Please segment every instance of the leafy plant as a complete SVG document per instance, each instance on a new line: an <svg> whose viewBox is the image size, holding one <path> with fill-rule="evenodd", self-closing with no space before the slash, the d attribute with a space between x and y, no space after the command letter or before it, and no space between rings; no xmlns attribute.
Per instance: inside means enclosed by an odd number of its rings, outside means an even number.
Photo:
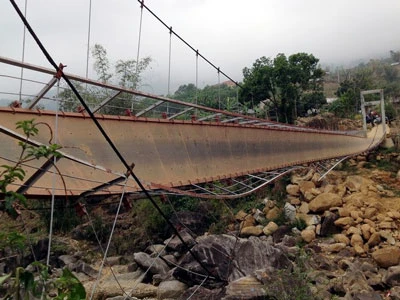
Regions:
<svg viewBox="0 0 400 300"><path fill-rule="evenodd" d="M17 122L16 128L22 130L26 137L25 141L18 142L22 150L17 161L14 165L1 165L0 168L3 169L0 173L0 193L4 195L4 207L0 207L4 209L9 215L15 218L20 214L19 208L22 206L26 206L26 199L23 195L8 189L9 185L10 185L17 181L22 181L25 177L26 173L21 167L26 163L35 159L54 157L59 158L62 156L58 151L61 147L56 144L51 144L48 146L43 145L36 147L28 143L29 139L37 135L39 131L37 127L40 124L48 125L44 123L35 123L33 118L32 120L26 120Z"/></svg>
<svg viewBox="0 0 400 300"><path fill-rule="evenodd" d="M5 300L18 299L30 299L35 298L48 299L49 293L54 294L54 290L57 290L55 299L59 300L63 299L86 299L86 294L83 286L79 281L69 270L65 269L60 277L51 276L48 267L38 262L35 262L31 265L37 269L33 272L29 271L20 266L15 268L15 272L0 277L0 297ZM21 121L16 123L16 128L22 130L27 138L23 141L19 142L21 148L21 152L17 161L14 165L2 165L0 173L0 192L4 197L4 203L1 204L0 209L5 210L7 214L15 218L20 215L20 206L26 206L26 198L22 194L9 190L9 186L15 182L24 180L26 174L22 166L30 161L42 158L60 158L61 154L57 151L61 148L59 145L51 143L51 138L48 146L42 145L37 147L30 144L29 139L37 135L39 131L37 126L40 124L48 126L46 123L37 123L33 120ZM12 231L7 233L3 232L0 235L2 247L9 247L14 251L24 252L26 237L18 232Z"/></svg>
<svg viewBox="0 0 400 300"><path fill-rule="evenodd" d="M63 300L66 299L77 300L86 299L86 292L81 282L67 269L63 269L61 277L52 277L49 272L48 267L38 262L31 264L37 268L35 272L28 271L21 267L17 268L13 277L11 273L0 277L0 286L7 285L8 287L4 294L0 296L5 300L18 299L30 299L34 298ZM3 292L0 288L0 293Z"/></svg>

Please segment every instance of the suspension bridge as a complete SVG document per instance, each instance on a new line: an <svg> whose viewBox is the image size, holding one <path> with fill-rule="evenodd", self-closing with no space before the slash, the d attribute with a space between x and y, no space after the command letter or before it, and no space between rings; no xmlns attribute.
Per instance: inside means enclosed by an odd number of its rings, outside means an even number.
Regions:
<svg viewBox="0 0 400 300"><path fill-rule="evenodd" d="M157 193L165 191L207 198L235 198L249 194L285 173L308 164L318 166L318 162L332 162L367 151L379 145L386 133L383 125L376 127L366 136L354 133L312 129L287 125L236 113L218 110L90 80L74 75L64 74L73 80L110 90L109 94L127 93L157 101L134 115L118 116L94 114L96 119L137 175L147 190ZM40 134L27 142L35 146L46 145L52 132L61 148L62 158L56 163L60 174L54 169L52 158L33 161L26 165L26 181L14 183L15 190L28 196L65 195L80 197L97 194L105 195L120 194L124 188L126 193L138 193L142 190L133 179L129 179L127 172L87 112L68 112L34 109L34 105L44 97L55 80L53 70L0 57L1 63L48 74L50 80L35 97L31 107L0 107L1 122L0 149L2 165L16 163L20 152L18 142L27 139L15 127L16 122L34 119L38 122L47 124L51 129L41 128ZM172 116L161 115L158 119L145 117L154 109L165 102L180 109ZM190 120L180 120L174 119L184 113L189 114ZM203 111L203 117L198 118L190 111ZM53 181L53 173L58 180ZM111 101L112 96L105 101Z"/></svg>
<svg viewBox="0 0 400 300"><path fill-rule="evenodd" d="M21 131L15 129L16 122L33 119L48 126L41 128L39 135L27 141L34 146L47 145L50 133L61 147L62 158L55 162L52 158L32 161L24 165L27 179L13 183L13 189L28 196L68 195L74 197L121 194L123 190L127 193L140 193L144 189L154 194L167 192L183 194L206 198L235 198L249 194L293 169L310 165L325 172L344 158L362 153L376 147L385 136L385 125L376 127L367 135L362 133L321 130L292 126L233 112L225 111L199 105L195 102L189 103L89 79L86 70L86 77L64 73L61 66L53 65L52 69L0 56L0 65L33 72L32 78L47 78L47 82L22 77L17 77L6 74L0 75L4 85L11 80L19 80L21 84L20 90L8 94L19 98L26 97L30 102L0 108L0 165L16 164L20 151L19 142L26 140ZM103 98L94 105L83 103L78 112L51 111L38 108L41 100L59 101L60 81L64 79L99 91ZM148 104L139 111L128 110L124 117L101 114L102 108L127 95L134 101ZM196 66L200 58L217 70L219 82L221 75L238 84L169 27L144 5L140 0L142 15L144 7L169 30L170 39L169 56L171 58L171 39L174 35L196 54ZM22 84L33 84L37 90L36 94L22 95ZM49 58L39 38L34 36L43 53ZM143 185L128 174L133 171ZM34 35L33 29L23 20L30 33ZM198 71L196 67L196 87ZM58 173L53 165L57 164ZM20 17L24 19L20 10Z"/></svg>
<svg viewBox="0 0 400 300"><path fill-rule="evenodd" d="M21 158L21 142L37 147L55 143L60 146L61 158L50 157L26 161L22 166L27 176L10 184L12 190L31 198L52 198L47 265L50 261L54 204L55 197L67 197L81 200L87 197L122 195L95 284L90 297L92 299L102 273L124 194L145 194L183 243L189 249L179 232L158 207L151 196L165 193L182 194L203 198L224 199L238 198L252 193L285 174L299 168L313 167L323 176L344 159L366 152L378 146L386 136L386 127L384 123L367 132L366 124L361 132L345 132L308 128L283 124L237 112L227 111L199 105L196 100L191 103L94 80L88 78L88 64L85 77L64 72L61 64L57 65L27 21L21 10L11 1L24 24L53 68L49 68L25 62L23 54L21 61L0 55L0 87L10 88L0 93L10 97L10 105L0 107L0 166L18 164ZM231 81L236 82L212 63L162 21L159 17L146 7L140 0L141 14L145 8L167 28L170 36L169 58L171 55L171 39L174 35L196 54L196 88L198 79L197 61L200 57L217 71L219 85L221 74ZM60 102L69 100L60 99L60 91L72 91L80 104L78 111L72 112L59 109ZM39 134L28 138L16 126L17 121L34 120L38 124ZM102 112L104 108L112 105L118 100L126 106L117 108L127 111L124 115L109 115ZM365 112L363 95L371 93L381 93L380 103L384 112L383 91L377 90L362 92L362 111ZM205 271L203 283L213 276L208 267L191 254ZM95 91L98 100L89 104L87 91ZM45 109L40 105L44 101L51 101L53 109ZM29 94L23 93L22 85L31 87ZM85 87L85 92L79 92L75 87L79 84ZM89 13L88 54L90 42L90 11ZM24 70L29 71L30 76L24 76ZM140 105L134 110L132 102ZM14 86L16 81L20 83L19 88ZM89 221L91 215L85 211ZM20 69L20 76L15 76Z"/></svg>

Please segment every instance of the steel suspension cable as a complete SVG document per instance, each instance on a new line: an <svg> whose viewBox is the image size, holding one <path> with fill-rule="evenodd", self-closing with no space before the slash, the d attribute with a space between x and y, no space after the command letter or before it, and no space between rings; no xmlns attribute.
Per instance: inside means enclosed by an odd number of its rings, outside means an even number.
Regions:
<svg viewBox="0 0 400 300"><path fill-rule="evenodd" d="M220 68L218 68L218 109L221 110L221 90L220 75Z"/></svg>
<svg viewBox="0 0 400 300"><path fill-rule="evenodd" d="M21 82L20 80L19 100L21 103L22 101L22 91L23 79L24 69L23 66L21 69L20 78ZM26 27L24 25L23 32L23 41L22 58L22 62L24 62L25 54L26 31ZM27 0L25 0L24 14L25 18L27 14Z"/></svg>
<svg viewBox="0 0 400 300"><path fill-rule="evenodd" d="M172 33L180 40L192 50L193 52L197 52L200 57L215 69L218 70L218 67L200 53L191 45L184 39L174 31L173 32L172 27L168 26L160 17L151 10L144 4L144 0L138 0L139 3L152 15L163 25L167 28L169 29L171 28ZM222 71L220 71L222 75L223 75L230 80L237 86L242 87L239 83Z"/></svg>
<svg viewBox="0 0 400 300"><path fill-rule="evenodd" d="M171 67L172 48L172 27L170 27L169 45L168 60L168 74L167 91L167 97L170 97L170 91ZM166 105L167 112L166 113L168 118L169 114L169 102L167 102Z"/></svg>
<svg viewBox="0 0 400 300"><path fill-rule="evenodd" d="M51 208L50 215L49 236L49 240L46 264L48 267L50 264L50 259L51 249L53 230L54 210L55 198L55 194L56 176L57 176L55 171L53 171L52 177ZM58 102L60 86L60 79L58 79L57 87L56 102L56 108L54 138L54 143L57 144L58 142ZM55 157L54 155L53 162L54 166L56 165L57 161L56 155Z"/></svg>
<svg viewBox="0 0 400 300"><path fill-rule="evenodd" d="M186 249L205 271L208 275L212 275L211 273L202 261L194 254L178 231L161 209L133 171L131 167L114 144L92 112L85 102L80 94L72 83L62 70L62 69L58 67L54 60L50 55L26 19L23 15L15 1L16 0L9 0L12 5L42 52L48 61L67 83L86 111L104 138L118 158L146 196L150 201L154 207L172 229Z"/></svg>
<svg viewBox="0 0 400 300"><path fill-rule="evenodd" d="M100 266L98 273L97 279L92 289L90 300L93 299L94 294L97 288L98 283L99 283L102 271L108 254L109 249L115 229L121 206L125 195L125 191L126 185L128 181L129 176L127 176L125 182L118 206L117 210L112 227L107 245L105 250L103 254L103 259Z"/></svg>
<svg viewBox="0 0 400 300"><path fill-rule="evenodd" d="M88 23L88 27L87 44L87 49L86 66L86 79L88 78L89 62L90 45L91 29L91 20L92 4L92 0L89 0L89 8ZM87 88L87 83L86 86Z"/></svg>
<svg viewBox="0 0 400 300"><path fill-rule="evenodd" d="M138 43L136 61L136 63L134 87L133 87L136 91L137 87L139 78L138 74L139 66L140 51L141 43L142 26L143 20L143 6L142 4L141 9L139 23L139 24ZM133 111L133 107L136 97L135 95L131 104L131 111Z"/></svg>
<svg viewBox="0 0 400 300"><path fill-rule="evenodd" d="M196 54L196 74L195 78L196 90L196 96L195 103L197 106L198 102L198 60L199 54L197 49Z"/></svg>
<svg viewBox="0 0 400 300"><path fill-rule="evenodd" d="M168 77L167 90L167 94L169 98L170 92L170 87L171 69L171 65L172 47L172 27L170 27L170 31L169 46L168 66Z"/></svg>

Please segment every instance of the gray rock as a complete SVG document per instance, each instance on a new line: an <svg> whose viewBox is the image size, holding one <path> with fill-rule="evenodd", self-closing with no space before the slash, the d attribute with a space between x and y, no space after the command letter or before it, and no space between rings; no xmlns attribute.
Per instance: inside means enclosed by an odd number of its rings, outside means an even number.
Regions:
<svg viewBox="0 0 400 300"><path fill-rule="evenodd" d="M325 213L321 220L321 226L320 235L322 236L326 236L334 234L341 232L341 229L337 227L334 223L338 218L338 215L334 214L336 213L329 212L325 212Z"/></svg>
<svg viewBox="0 0 400 300"><path fill-rule="evenodd" d="M165 245L159 244L153 244L155 245L150 245L150 246L146 248L145 252L149 254L153 257L154 257L158 255L164 255L166 254L165 249Z"/></svg>
<svg viewBox="0 0 400 300"><path fill-rule="evenodd" d="M400 286L400 266L391 266L393 267L389 267L387 272L383 279L383 282L391 287L396 286Z"/></svg>
<svg viewBox="0 0 400 300"><path fill-rule="evenodd" d="M251 276L247 276L238 279L234 281L230 282L226 288L226 296L222 300L232 300L241 299L245 300L258 299L268 296L264 286L255 277Z"/></svg>
<svg viewBox="0 0 400 300"><path fill-rule="evenodd" d="M177 265L177 260L174 255L170 254L168 254L162 257L162 259L171 267L173 267Z"/></svg>
<svg viewBox="0 0 400 300"><path fill-rule="evenodd" d="M79 261L75 263L70 265L69 264L69 269L78 273L83 273L91 277L95 277L98 275L98 271L93 268L93 267L82 261Z"/></svg>
<svg viewBox="0 0 400 300"><path fill-rule="evenodd" d="M138 282L142 282L144 277L144 272L140 270L123 274L117 274L115 275L118 281L125 281ZM110 279L112 281L114 277Z"/></svg>
<svg viewBox="0 0 400 300"><path fill-rule="evenodd" d="M106 263L108 266L112 266L119 265L121 263L122 257L120 256L114 256L110 257L107 257L106 259Z"/></svg>
<svg viewBox="0 0 400 300"><path fill-rule="evenodd" d="M78 258L76 256L70 255L60 255L58 258L58 260L60 264L61 267L66 266L72 265L73 264L77 262Z"/></svg>
<svg viewBox="0 0 400 300"><path fill-rule="evenodd" d="M170 281L164 281L160 283L158 287L157 294L158 299L176 299L180 297L187 288L187 285L177 280L172 280Z"/></svg>
<svg viewBox="0 0 400 300"><path fill-rule="evenodd" d="M150 268L149 272L152 274L164 274L168 272L169 271L169 267L168 266L162 259L158 258L152 258L149 254L142 252L138 252L140 253L134 253L134 258L136 262L141 268L146 269Z"/></svg>
<svg viewBox="0 0 400 300"><path fill-rule="evenodd" d="M135 262L133 262L127 265L127 271L129 272L133 272L137 270L138 268L138 264Z"/></svg>
<svg viewBox="0 0 400 300"><path fill-rule="evenodd" d="M208 289L202 286L193 286L188 289L183 293L179 299L180 300L186 300L190 298L192 300L205 300L203 299L212 300L219 300L223 298L224 294L224 290L222 289Z"/></svg>
<svg viewBox="0 0 400 300"><path fill-rule="evenodd" d="M390 289L390 299L393 300L400 300L400 286L395 286Z"/></svg>
<svg viewBox="0 0 400 300"><path fill-rule="evenodd" d="M186 247L182 242L179 237L175 235L163 242L167 245L167 248L173 251L182 252L186 252ZM193 247L196 243L195 239L192 236L187 230L183 230L179 232L181 237L189 248Z"/></svg>
<svg viewBox="0 0 400 300"><path fill-rule="evenodd" d="M290 235L291 233L291 229L290 227L286 225L283 225L279 227L272 235L274 243L280 243L286 235Z"/></svg>
<svg viewBox="0 0 400 300"><path fill-rule="evenodd" d="M383 299L377 292L373 291L374 292L366 292L356 293L352 295L352 300L383 300Z"/></svg>
<svg viewBox="0 0 400 300"><path fill-rule="evenodd" d="M295 221L296 217L296 208L292 205L289 203L285 203L284 210L284 211L286 218L292 222Z"/></svg>
<svg viewBox="0 0 400 300"><path fill-rule="evenodd" d="M222 286L225 282L229 282L252 274L261 267L269 267L279 269L291 267L291 263L283 251L275 246L268 240L263 242L260 238L251 237L248 239L242 239L227 235L209 235L198 239L198 244L191 249L194 254L210 272L215 277L206 281L206 287L215 287ZM173 273L175 278L190 285L200 284L204 280L204 276L196 274L207 274L203 267L187 252L180 264L181 268L177 268ZM186 270L192 270L188 273Z"/></svg>

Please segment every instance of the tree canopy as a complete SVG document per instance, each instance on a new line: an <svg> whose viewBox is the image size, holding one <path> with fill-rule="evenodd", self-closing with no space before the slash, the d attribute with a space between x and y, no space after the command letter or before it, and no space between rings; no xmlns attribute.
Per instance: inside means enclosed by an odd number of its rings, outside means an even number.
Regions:
<svg viewBox="0 0 400 300"><path fill-rule="evenodd" d="M101 44L96 44L92 49L91 53L94 60L93 68L97 75L99 80L104 83L114 82L119 84L120 86L132 89L136 89L141 86L143 72L149 67L152 60L150 57L145 57L138 61L131 59L125 60L119 59L114 65L114 73L110 69L110 63L108 58L106 49ZM143 108L144 104L139 101L133 103L134 97L133 95L123 93L117 98L113 100L112 105L102 108L102 113L109 114L123 114L126 109L134 106L138 106L138 110ZM77 90L82 94L89 105L94 106L98 104L103 100L111 96L110 91L101 88L91 87L90 89L86 88L81 84L75 83ZM79 105L79 101L71 90L67 88L60 93L59 97L64 100L61 104L61 109L65 111L71 111L76 109Z"/></svg>
<svg viewBox="0 0 400 300"><path fill-rule="evenodd" d="M289 123L293 123L297 116L304 114L309 108L318 108L326 102L323 92L322 79L324 72L318 65L319 60L311 54L303 53L294 54L287 57L282 53L277 55L274 59L263 57L256 60L251 68L244 68L243 71L244 78L243 83L243 88L240 92L240 102L253 106L257 105L261 102L266 103L275 114L278 121Z"/></svg>
<svg viewBox="0 0 400 300"><path fill-rule="evenodd" d="M400 59L400 51L390 51L390 59L372 59L367 63L362 63L355 67L346 70L344 78L340 83L339 87L336 92L338 99L331 104L329 108L330 110L340 117L351 117L359 113L360 107L360 92L364 90L377 89L384 89L385 98L395 98L400 96L400 82L399 69L397 65ZM366 100L375 100L376 95L366 95Z"/></svg>

